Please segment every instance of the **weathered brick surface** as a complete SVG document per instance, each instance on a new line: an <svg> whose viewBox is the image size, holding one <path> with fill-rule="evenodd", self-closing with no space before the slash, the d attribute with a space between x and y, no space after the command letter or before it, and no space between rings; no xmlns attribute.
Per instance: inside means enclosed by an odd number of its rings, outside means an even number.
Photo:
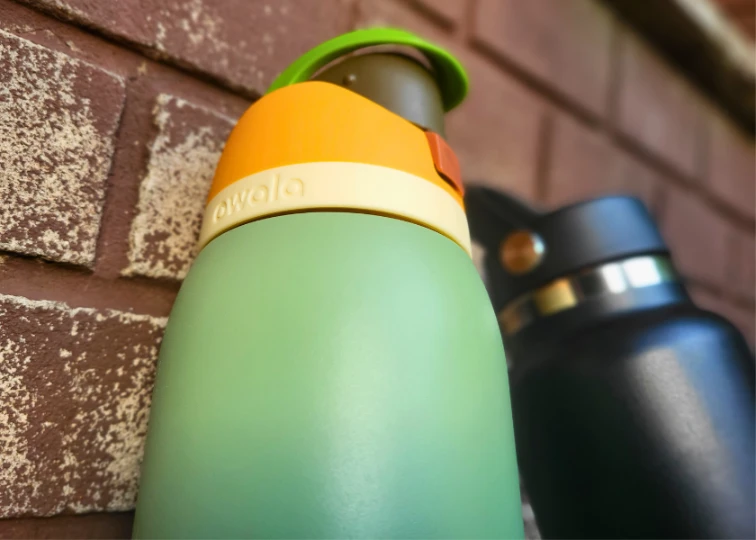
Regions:
<svg viewBox="0 0 756 540"><path fill-rule="evenodd" d="M95 33L62 20L50 16L28 5L18 3L14 0L0 0L0 29L48 49L59 52L105 71L122 79L127 88L126 103L118 129L116 144L122 142L124 122L145 116L150 124L149 113L153 106L154 93L163 92L182 97L202 106L235 118L249 106L250 100L217 85L174 67L169 62L152 60L139 51L124 47L122 43L104 39ZM126 134L130 145L136 140L150 142L148 133L143 132ZM142 98L149 100L146 116L133 102L134 98ZM120 152L116 149L116 159Z"/></svg>
<svg viewBox="0 0 756 540"><path fill-rule="evenodd" d="M547 161L548 165L546 192L546 201L554 206L572 203L584 199L604 195L620 194L637 197L644 201L649 208L654 209L656 188L661 180L655 172L642 164L626 152L613 146L604 134L590 128L566 115L560 115L554 120L551 138L551 152Z"/></svg>
<svg viewBox="0 0 756 540"><path fill-rule="evenodd" d="M261 93L285 65L282 59L290 61L318 43L348 30L350 0L280 0L264 2L250 2L246 0L190 0L179 2L153 2L138 0L102 1L80 0L26 0L29 4L41 6L67 18L138 45L154 56L163 57L206 73L234 87Z"/></svg>
<svg viewBox="0 0 756 540"><path fill-rule="evenodd" d="M687 276L719 287L723 285L727 277L728 244L732 230L730 225L726 222L696 195L677 188L669 188L662 217L662 231L672 251L673 257L680 270Z"/></svg>
<svg viewBox="0 0 756 540"><path fill-rule="evenodd" d="M0 30L0 249L41 256L62 262L92 266L113 148L113 140L124 99L124 85L122 80L102 70L57 52L51 51Z"/></svg>
<svg viewBox="0 0 756 540"><path fill-rule="evenodd" d="M131 538L133 517L133 512L120 512L118 513L101 513L82 515L65 515L43 518L0 519L0 539L28 539L63 540L106 539Z"/></svg>
<svg viewBox="0 0 756 540"><path fill-rule="evenodd" d="M154 119L159 131L151 146L147 172L141 184L137 214L132 226L130 240L129 265L123 272L128 275L137 274L157 278L184 278L193 259L206 198L223 145L233 125L233 120L166 94L160 94L154 109Z"/></svg>
<svg viewBox="0 0 756 540"><path fill-rule="evenodd" d="M114 311L70 307L61 303L29 300L23 297L0 295L0 425L0 453L3 457L3 466L0 470L0 517L56 514L64 511L129 510L134 504L155 363L165 319Z"/></svg>
<svg viewBox="0 0 756 540"><path fill-rule="evenodd" d="M557 115L551 124L550 151L547 161L548 165L546 191L546 200L552 205L566 204L587 197L591 197L609 187L608 182L612 160L613 150L605 135L581 123L566 115Z"/></svg>
<svg viewBox="0 0 756 540"><path fill-rule="evenodd" d="M131 54L123 54L123 49L116 44L104 42L101 38L95 36L55 18L47 16L27 5L23 5L12 0L0 0L0 29L33 42L47 49L54 50L96 66L103 68L119 77L127 78L137 65L145 61L143 55Z"/></svg>
<svg viewBox="0 0 756 540"><path fill-rule="evenodd" d="M159 281L140 279L108 279L81 267L63 266L42 259L8 255L0 255L0 294L20 296L38 300L49 300L63 302L76 307L88 307L100 309L113 309L127 312L148 314L161 317L169 314L179 288L178 283L163 280Z"/></svg>
<svg viewBox="0 0 756 540"><path fill-rule="evenodd" d="M709 135L708 158L708 167L705 179L709 190L722 200L744 215L753 219L756 212L756 154L754 150L754 140L746 136L736 128L721 113L710 110L710 116L711 126Z"/></svg>
<svg viewBox="0 0 756 540"><path fill-rule="evenodd" d="M660 185L664 182L663 176L627 152L621 149L615 148L613 152L613 159L608 182L608 187L612 193L616 193L630 195L641 199L652 212L656 213L658 209L658 194Z"/></svg>
<svg viewBox="0 0 756 540"><path fill-rule="evenodd" d="M586 109L599 114L605 113L608 96L611 59L610 52L613 25L611 16L607 9L599 3L589 0L480 0L474 22L474 35L479 41L553 87Z"/></svg>
<svg viewBox="0 0 756 540"><path fill-rule="evenodd" d="M701 155L704 125L701 99L679 74L666 64L637 36L625 30L621 35L621 52L619 60L621 69L617 101L617 123L620 130L639 144L660 157L684 174L694 177L700 176Z"/></svg>
<svg viewBox="0 0 756 540"><path fill-rule="evenodd" d="M105 42L102 38L28 7L8 0L0 0L0 28L26 38L46 48L56 50L116 74L126 82L126 100L118 127L113 158L107 183L107 195L100 220L96 248L96 258L92 270L99 277L110 279L118 278L128 265L128 243L132 224L136 215L140 184L145 173L156 131L153 115L157 94L167 93L231 118L237 118L250 104L248 100L170 66L151 60L132 50L126 49L113 42ZM137 280L128 280L133 284L145 282ZM49 290L58 292L52 285Z"/></svg>
<svg viewBox="0 0 756 540"><path fill-rule="evenodd" d="M448 24L455 25L461 24L464 20L468 9L470 0L410 0L416 5L441 19Z"/></svg>

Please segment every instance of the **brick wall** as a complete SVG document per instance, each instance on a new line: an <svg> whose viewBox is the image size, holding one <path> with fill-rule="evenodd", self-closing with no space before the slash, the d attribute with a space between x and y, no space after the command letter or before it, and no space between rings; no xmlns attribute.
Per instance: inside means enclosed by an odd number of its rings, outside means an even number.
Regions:
<svg viewBox="0 0 756 540"><path fill-rule="evenodd" d="M165 318L193 256L202 203L223 142L235 120L289 61L316 43L351 28L384 23L407 27L452 49L468 67L473 84L469 100L449 117L448 138L460 156L466 180L508 189L528 199L552 206L611 191L639 195L653 210L699 303L730 318L754 341L754 143L602 4L589 0L299 0L268 1L220 0L93 2L89 0L0 0L0 456L0 537L119 537L128 536L155 359ZM183 198L170 188L181 185Z"/></svg>

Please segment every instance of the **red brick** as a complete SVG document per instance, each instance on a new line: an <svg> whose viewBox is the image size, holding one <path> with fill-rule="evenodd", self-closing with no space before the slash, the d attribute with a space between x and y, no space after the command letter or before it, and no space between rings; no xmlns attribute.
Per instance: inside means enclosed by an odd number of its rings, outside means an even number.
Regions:
<svg viewBox="0 0 756 540"><path fill-rule="evenodd" d="M558 91L584 108L598 114L603 114L606 110L609 87L613 22L609 11L597 1L588 0L480 0L475 18L474 36L477 40L528 72L552 86Z"/></svg>
<svg viewBox="0 0 756 540"><path fill-rule="evenodd" d="M684 174L693 177L700 176L700 158L703 128L702 115L702 103L700 97L674 70L666 65L651 48L632 33L626 31L621 34L621 70L617 101L617 121L619 129L649 151L657 155Z"/></svg>
<svg viewBox="0 0 756 540"><path fill-rule="evenodd" d="M756 335L756 316L753 310L749 310L734 304L709 291L699 287L691 286L689 290L693 299L698 306L704 309L720 315L728 320L742 332L746 339L753 348Z"/></svg>
<svg viewBox="0 0 756 540"><path fill-rule="evenodd" d="M136 217L133 222L130 237L129 264L123 272L127 275L142 275L155 278L184 278L193 260L206 199L217 162L226 139L235 121L231 119L172 96L161 94L157 99L154 111L154 119L159 131L151 146L147 170L141 185Z"/></svg>
<svg viewBox="0 0 756 540"><path fill-rule="evenodd" d="M33 42L45 48L58 51L66 55L105 69L110 73L125 79L135 73L138 65L145 61L143 55L124 50L118 45L106 41L75 26L46 15L28 6L17 3L11 0L0 0L0 29Z"/></svg>
<svg viewBox="0 0 756 540"><path fill-rule="evenodd" d="M554 206L570 203L608 191L608 182L612 161L613 147L603 133L594 130L566 115L557 114L551 125L551 134L550 153L547 158L548 168L547 173L546 202Z"/></svg>
<svg viewBox="0 0 756 540"><path fill-rule="evenodd" d="M456 25L461 23L465 17L469 0L412 0L412 2L448 23Z"/></svg>
<svg viewBox="0 0 756 540"><path fill-rule="evenodd" d="M261 94L277 74L298 56L319 43L349 29L349 0L281 0L265 2L249 2L245 0L189 0L181 2L147 2L140 0L123 0L116 2L97 2L89 0L23 0L59 15L136 45L155 57L166 58L173 62L208 74L232 86Z"/></svg>
<svg viewBox="0 0 756 540"><path fill-rule="evenodd" d="M90 266L94 263L102 209L114 145L114 139L125 96L124 84L121 79L91 65L0 31L0 164L3 180L0 186L0 249L44 257L57 261Z"/></svg>
<svg viewBox="0 0 756 540"><path fill-rule="evenodd" d="M173 67L148 59L143 54L69 23L51 17L44 13L11 0L0 0L0 29L48 49L57 51L102 69L128 82L126 105L123 115L124 120L131 116L145 116L149 125L149 112L153 105L152 101L157 92L164 92L188 99L199 105L216 110L225 115L236 118L249 106L250 100L192 76ZM149 100L146 116L141 109L135 110L134 98L143 96ZM151 134L128 132L127 144L133 145L136 138L147 139ZM119 136L118 145L123 141L124 121L118 127ZM116 154L122 153L117 149Z"/></svg>
<svg viewBox="0 0 756 540"><path fill-rule="evenodd" d="M651 210L655 206L655 193L660 181L658 174L621 149L614 147L604 135L565 115L558 115L553 123L550 155L547 161L549 165L547 173L546 202L553 206L567 204L593 197L618 194L634 196L642 199Z"/></svg>
<svg viewBox="0 0 756 540"><path fill-rule="evenodd" d="M121 512L119 513L102 513L82 515L66 515L43 518L25 518L0 520L0 539L14 539L57 540L68 539L72 540L95 539L130 539L132 534L133 512Z"/></svg>
<svg viewBox="0 0 756 540"><path fill-rule="evenodd" d="M530 200L535 199L541 138L546 111L544 104L504 75L481 61L472 59L465 62L471 76L471 91L467 103L449 115L447 123L448 140L460 158L465 183L486 185L493 188L509 190Z"/></svg>
<svg viewBox="0 0 756 540"><path fill-rule="evenodd" d="M236 118L249 106L249 101L223 89L192 77L186 73L169 66L147 59L142 55L25 6L5 0L0 0L0 28L23 36L43 47L53 49L102 68L128 81L125 104L121 117L107 184L107 197L104 204L96 246L96 259L92 270L97 276L108 279L117 279L128 265L129 239L138 204L140 187L156 131L152 113L157 95L164 93L180 98L225 117ZM43 298L60 299L49 295L56 292L52 286L45 290Z"/></svg>
<svg viewBox="0 0 756 540"><path fill-rule="evenodd" d="M357 0L356 7L356 27L363 28L393 26L407 29L450 50L455 54L459 54L463 52L461 44L456 42L450 34L429 21L427 17L422 16L416 9L411 9L405 0ZM429 6L434 2L421 0L409 0L417 4Z"/></svg>
<svg viewBox="0 0 756 540"><path fill-rule="evenodd" d="M732 230L724 217L716 213L695 194L670 186L666 195L663 212L662 231L672 251L673 259L682 273L688 277L719 287L723 286L727 278L727 266L728 244Z"/></svg>
<svg viewBox="0 0 756 540"><path fill-rule="evenodd" d="M709 109L710 124L708 168L705 180L708 188L717 197L734 208L741 213L751 218L756 215L756 154L753 139L747 136L738 129L727 119L723 117L723 113Z"/></svg>
<svg viewBox="0 0 756 540"><path fill-rule="evenodd" d="M753 299L756 295L756 239L752 230L750 233L736 231L731 246L732 253L728 259L729 263L727 284L729 289L736 294L746 299Z"/></svg>
<svg viewBox="0 0 756 540"><path fill-rule="evenodd" d="M620 193L640 198L655 215L658 210L657 192L663 180L657 172L628 153L620 149L615 149L614 152L609 184L612 193Z"/></svg>
<svg viewBox="0 0 756 540"><path fill-rule="evenodd" d="M471 89L467 100L447 117L447 139L459 157L465 182L510 190L526 198L534 199L541 130L547 107L542 102L506 75L485 62L412 11L396 2L385 0L369 0L361 3L360 26L368 26L389 24L405 27L447 48L459 58L469 73Z"/></svg>
<svg viewBox="0 0 756 540"><path fill-rule="evenodd" d="M156 359L165 319L116 311L69 307L62 303L29 300L23 297L0 295L0 395L0 438L2 442L4 466L0 471L0 517L43 516L64 512L119 511L132 509L135 500Z"/></svg>
<svg viewBox="0 0 756 540"><path fill-rule="evenodd" d="M0 294L22 296L32 299L64 302L74 306L110 309L160 316L165 316L169 314L179 288L179 284L165 281L113 279L102 278L96 273L77 267L48 262L43 259L8 255L0 255Z"/></svg>

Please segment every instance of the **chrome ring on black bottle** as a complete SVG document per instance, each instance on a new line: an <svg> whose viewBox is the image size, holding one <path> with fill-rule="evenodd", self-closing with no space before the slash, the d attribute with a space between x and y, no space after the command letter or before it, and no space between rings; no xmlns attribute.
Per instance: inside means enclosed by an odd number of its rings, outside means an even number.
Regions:
<svg viewBox="0 0 756 540"><path fill-rule="evenodd" d="M497 317L505 336L513 335L539 318L547 317L572 308L590 300L607 295L624 293L628 291L665 283L679 281L668 256L641 256L605 264L590 268L575 274L557 279L542 287L518 297L502 309Z"/></svg>

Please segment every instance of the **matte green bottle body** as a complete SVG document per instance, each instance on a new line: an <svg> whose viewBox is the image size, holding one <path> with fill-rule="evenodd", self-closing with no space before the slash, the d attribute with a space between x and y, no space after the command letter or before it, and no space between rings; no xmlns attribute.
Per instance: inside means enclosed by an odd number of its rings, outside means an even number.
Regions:
<svg viewBox="0 0 756 540"><path fill-rule="evenodd" d="M494 313L471 260L459 246L437 232L397 219L355 213L313 212L270 218L240 226L217 237L200 253L176 300L161 350L140 487L134 536L144 538L505 538L523 537L520 499L505 358Z"/></svg>

